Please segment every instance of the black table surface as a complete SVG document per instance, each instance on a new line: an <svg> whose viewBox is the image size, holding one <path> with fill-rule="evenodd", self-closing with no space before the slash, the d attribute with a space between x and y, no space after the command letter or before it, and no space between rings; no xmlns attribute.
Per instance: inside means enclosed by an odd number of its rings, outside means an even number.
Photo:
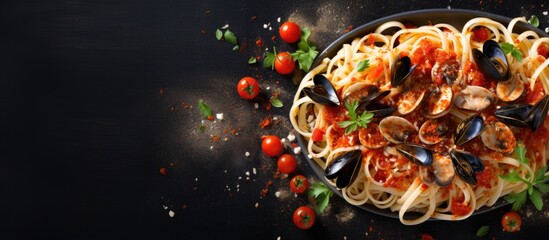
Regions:
<svg viewBox="0 0 549 240"><path fill-rule="evenodd" d="M405 1L214 1L123 0L115 1L55 0L51 1L1 1L0 6L0 53L2 168L2 212L0 239L208 239L214 237L228 239L418 239L425 232L437 239L474 239L477 229L485 224L491 227L485 239L524 239L548 233L549 215L547 199L543 211L536 211L530 203L520 211L524 225L518 233L502 232L500 219L507 206L460 221L429 221L417 226L404 226L396 219L370 213L355 207L334 195L326 212L317 216L317 222L311 230L299 230L293 224L291 215L298 206L310 204L306 196L290 194L287 178L275 176L276 160L261 153L261 136L271 134L286 138L291 129L288 114L299 74L282 76L257 64L247 64L251 56L260 56L265 47L291 51L296 48L274 37L281 23L290 19L312 30L311 40L322 50L348 30L382 17L412 10L435 8L472 9L513 17L537 15L542 29L549 27L548 4L543 1ZM236 93L236 83L244 76L255 76L262 86L262 95L255 101L242 100ZM199 130L203 120L197 106L199 99L209 104L215 113L224 113L223 121L205 121L205 132ZM231 44L215 39L215 30L226 25L238 38L241 48L233 52ZM303 173L311 182L320 181L302 155L298 155L298 173ZM266 99L278 92L285 106L266 110ZM265 128L259 128L261 120L269 117L277 123ZM256 46L255 42L259 37L264 41L263 47Z"/></svg>

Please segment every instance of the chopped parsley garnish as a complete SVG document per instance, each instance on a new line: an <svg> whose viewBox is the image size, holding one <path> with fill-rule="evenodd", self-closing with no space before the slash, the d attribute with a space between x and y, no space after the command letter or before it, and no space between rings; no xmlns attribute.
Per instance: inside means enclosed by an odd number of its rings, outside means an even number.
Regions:
<svg viewBox="0 0 549 240"><path fill-rule="evenodd" d="M369 59L367 59L360 61L357 65L357 70L358 72L362 72L369 67Z"/></svg>
<svg viewBox="0 0 549 240"><path fill-rule="evenodd" d="M352 101L351 103L347 102L346 101L345 106L348 112L347 115L349 116L350 120L339 122L338 123L339 127L345 128L345 134L348 134L356 130L357 130L358 127L362 127L367 128L367 124L371 122L372 118L375 114L367 111L365 111L360 115L358 115L356 111L358 107L359 103L356 101Z"/></svg>

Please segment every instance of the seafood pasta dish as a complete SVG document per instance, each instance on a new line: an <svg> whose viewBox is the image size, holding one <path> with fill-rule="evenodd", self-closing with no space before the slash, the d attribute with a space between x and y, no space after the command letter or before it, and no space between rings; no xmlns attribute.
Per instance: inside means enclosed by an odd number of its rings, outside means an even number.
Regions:
<svg viewBox="0 0 549 240"><path fill-rule="evenodd" d="M402 223L408 225L418 224L430 218L446 220L460 220L468 217L483 206L492 207L500 197L525 191L529 185L523 181L510 181L503 176L511 174L532 182L537 172L545 175L548 156L546 144L549 139L549 122L546 118L549 107L549 38L541 36L532 31L515 32L515 24L527 21L517 17L505 25L487 18L473 18L466 22L461 29L442 23L433 25L415 26L395 21L385 22L372 32L343 45L333 57L325 58L305 76L299 86L290 111L291 124L304 140L309 157L323 169L326 180L340 191L347 202L356 205L368 204L397 213Z"/></svg>

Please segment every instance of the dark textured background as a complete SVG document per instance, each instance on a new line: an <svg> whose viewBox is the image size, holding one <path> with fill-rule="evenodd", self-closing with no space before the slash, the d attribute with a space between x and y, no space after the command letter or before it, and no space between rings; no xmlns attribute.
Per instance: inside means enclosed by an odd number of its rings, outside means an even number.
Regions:
<svg viewBox="0 0 549 240"><path fill-rule="evenodd" d="M275 46L280 50L295 50L294 46L270 38L277 35L278 17L283 21L291 19L312 30L311 38L321 50L344 33L348 26L356 27L382 17L411 10L447 7L480 10L510 17L538 15L542 30L549 26L548 16L543 14L549 7L544 1L406 1L351 1L340 3L329 1L154 1L138 0L100 1L49 1L3 1L0 5L0 86L2 166L0 172L3 188L0 239L202 239L216 237L227 239L381 239L418 239L422 233L428 233L438 239L473 239L478 228L483 225L491 226L486 239L509 239L534 237L547 232L549 217L546 199L544 211L538 212L529 204L521 212L524 222L521 232L513 234L502 232L499 221L508 206L458 222L429 221L418 226L404 226L396 219L376 215L354 207L337 197L333 198L326 212L318 216L316 225L308 231L299 230L292 225L291 214L296 207L308 203L307 197L291 195L287 186L288 179L275 178L276 161L261 154L260 136L273 133L285 138L291 129L287 116L296 87L291 77L280 76L269 69L247 64L248 58L263 53L254 43L259 36L268 48ZM256 101L245 101L236 94L235 86L240 77L257 76L264 94ZM207 128L204 134L198 130L202 119L195 104L202 98L217 113L224 112L225 119L220 122L206 122ZM214 31L226 24L238 36L242 51L232 51L230 44L215 40ZM285 107L265 110L265 101L275 92L279 92ZM319 181L304 159L300 157L298 171L313 181ZM258 128L259 122L267 116L277 117L281 122L266 129ZM264 198L260 193L268 181L273 182ZM211 135L220 135L220 142L213 141ZM159 173L161 167L167 168L167 176ZM269 23L273 31L262 26ZM173 218L168 215L169 210L176 214ZM230 134L236 128L238 135Z"/></svg>

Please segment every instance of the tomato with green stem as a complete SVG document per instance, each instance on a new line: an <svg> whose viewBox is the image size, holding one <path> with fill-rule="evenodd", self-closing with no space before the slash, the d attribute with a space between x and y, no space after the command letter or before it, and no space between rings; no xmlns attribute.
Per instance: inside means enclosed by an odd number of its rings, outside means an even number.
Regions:
<svg viewBox="0 0 549 240"><path fill-rule="evenodd" d="M275 135L270 135L262 137L262 149L263 151L267 156L274 157L280 154L281 153L283 149L283 145L280 139L280 138Z"/></svg>
<svg viewBox="0 0 549 240"><path fill-rule="evenodd" d="M260 90L259 85L256 79L251 77L244 77L238 82L237 89L238 94L244 99L249 100L256 98L259 93Z"/></svg>
<svg viewBox="0 0 549 240"><path fill-rule="evenodd" d="M282 75L286 75L290 74L294 71L295 67L295 62L292 56L289 52L281 52L276 55L276 57L274 61L274 67L277 72Z"/></svg>
<svg viewBox="0 0 549 240"><path fill-rule="evenodd" d="M301 34L301 30L298 24L294 23L296 22L286 21L288 22L283 23L279 29L279 34L282 40L286 42L287 43L295 43L300 40Z"/></svg>
<svg viewBox="0 0 549 240"><path fill-rule="evenodd" d="M501 223L504 231L510 232L514 232L519 231L522 223L520 215L516 212L514 211L511 211L507 212L502 216Z"/></svg>
<svg viewBox="0 0 549 240"><path fill-rule="evenodd" d="M300 206L294 211L293 216L293 221L296 227L300 229L308 229L312 227L314 225L316 217L314 210L310 207L306 206Z"/></svg>
<svg viewBox="0 0 549 240"><path fill-rule="evenodd" d="M308 180L305 176L301 175L295 175L290 181L290 187L291 191L295 193L300 194L306 191L307 190L309 185Z"/></svg>
<svg viewBox="0 0 549 240"><path fill-rule="evenodd" d="M295 171L297 164L295 158L291 155L286 153L286 154L281 155L278 159L277 164L279 171L286 174L289 174Z"/></svg>

